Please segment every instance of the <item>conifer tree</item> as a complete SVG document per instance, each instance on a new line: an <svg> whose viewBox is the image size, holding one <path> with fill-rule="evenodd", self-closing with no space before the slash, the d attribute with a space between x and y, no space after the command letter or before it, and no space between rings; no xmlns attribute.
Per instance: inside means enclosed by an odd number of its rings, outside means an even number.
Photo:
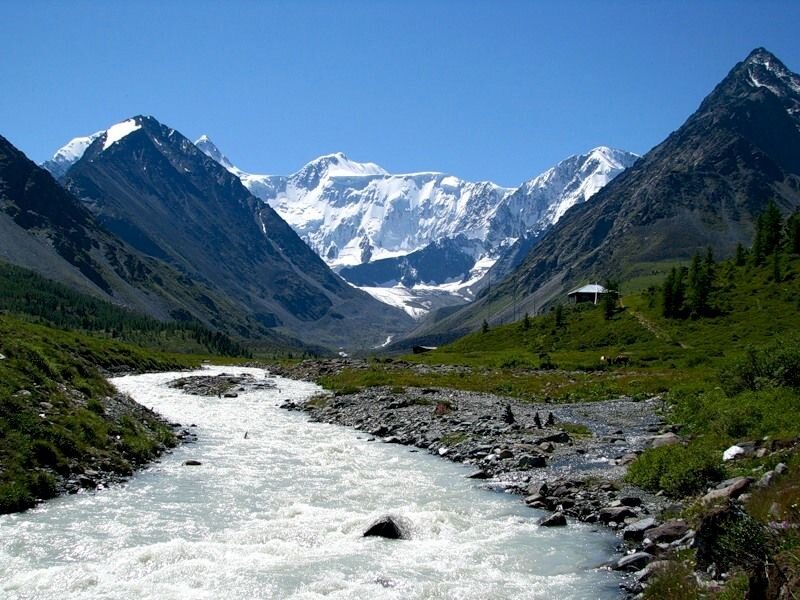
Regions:
<svg viewBox="0 0 800 600"><path fill-rule="evenodd" d="M608 320L614 315L617 307L619 283L611 279L607 279L604 286L608 292L603 295L602 301L603 313L605 319Z"/></svg>
<svg viewBox="0 0 800 600"><path fill-rule="evenodd" d="M757 266L764 264L765 259L771 255L776 249L780 247L783 239L783 223L781 213L774 201L770 201L765 210L757 219L756 228L752 250L752 255L753 263Z"/></svg>
<svg viewBox="0 0 800 600"><path fill-rule="evenodd" d="M785 247L787 252L793 254L800 254L800 212L794 212L787 220L785 228Z"/></svg>
<svg viewBox="0 0 800 600"><path fill-rule="evenodd" d="M677 275L675 266L670 271L665 279L663 286L662 312L663 316L668 318L673 317L675 313L674 296L673 292Z"/></svg>
<svg viewBox="0 0 800 600"><path fill-rule="evenodd" d="M565 323L564 316L564 312L563 305L559 304L555 308L555 312L554 316L555 322L555 327L559 328L563 327Z"/></svg>
<svg viewBox="0 0 800 600"><path fill-rule="evenodd" d="M772 261L772 278L774 282L778 283L782 281L781 267L780 260L780 255L777 249L773 252Z"/></svg>
<svg viewBox="0 0 800 600"><path fill-rule="evenodd" d="M745 265L747 257L747 252L744 247L741 243L737 243L735 254L735 263L737 266L741 266Z"/></svg>

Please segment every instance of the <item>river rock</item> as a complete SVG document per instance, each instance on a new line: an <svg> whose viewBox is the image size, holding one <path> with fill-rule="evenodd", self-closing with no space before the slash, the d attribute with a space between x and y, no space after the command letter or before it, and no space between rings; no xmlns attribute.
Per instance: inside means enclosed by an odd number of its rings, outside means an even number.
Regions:
<svg viewBox="0 0 800 600"><path fill-rule="evenodd" d="M408 536L399 522L393 516L384 516L379 519L369 526L363 534L363 537L382 537L388 539L408 539Z"/></svg>
<svg viewBox="0 0 800 600"><path fill-rule="evenodd" d="M646 534L647 539L654 543L668 543L676 540L684 536L688 532L689 528L686 522L681 520L672 520L652 529L648 530Z"/></svg>
<svg viewBox="0 0 800 600"><path fill-rule="evenodd" d="M543 456L535 455L525 455L520 458L517 464L518 468L522 469L541 468L546 467L546 461Z"/></svg>
<svg viewBox="0 0 800 600"><path fill-rule="evenodd" d="M622 506L635 507L642 505L642 499L637 496L623 496L618 500Z"/></svg>
<svg viewBox="0 0 800 600"><path fill-rule="evenodd" d="M721 500L737 498L749 488L753 480L748 477L737 477L730 481L723 487L708 492L702 499L702 503L709 503Z"/></svg>
<svg viewBox="0 0 800 600"><path fill-rule="evenodd" d="M745 454L745 450L738 445L733 445L725 450L722 457L723 461L729 461L733 460L739 456Z"/></svg>
<svg viewBox="0 0 800 600"><path fill-rule="evenodd" d="M767 560L765 549L751 544L732 551L729 539L724 535L732 530L737 530L755 535L761 525L734 503L727 503L713 508L702 517L695 536L696 560L698 569L708 570L717 573L725 572L738 565L750 568L758 573L760 563ZM739 543L747 544L746 534L740 533Z"/></svg>
<svg viewBox="0 0 800 600"><path fill-rule="evenodd" d="M629 517L633 517L637 515L631 508L623 506L613 507L608 506L599 511L599 520L606 524L612 521L619 523Z"/></svg>
<svg viewBox="0 0 800 600"><path fill-rule="evenodd" d="M562 432L542 437L537 439L536 444L550 443L556 443L565 444L571 441L570 437L567 432Z"/></svg>
<svg viewBox="0 0 800 600"><path fill-rule="evenodd" d="M185 466L201 466L202 464L200 461L192 459L183 462L184 467Z"/></svg>
<svg viewBox="0 0 800 600"><path fill-rule="evenodd" d="M646 531L656 527L658 522L654 517L649 517L633 522L622 530L623 539L631 541L639 541L643 539Z"/></svg>
<svg viewBox="0 0 800 600"><path fill-rule="evenodd" d="M537 495L546 496L548 493L548 486L547 482L543 481L537 481L529 484L527 491L527 495Z"/></svg>
<svg viewBox="0 0 800 600"><path fill-rule="evenodd" d="M637 552L620 558L612 567L613 570L631 571L639 571L648 565L654 558L652 555L645 552Z"/></svg>
<svg viewBox="0 0 800 600"><path fill-rule="evenodd" d="M545 527L549 527L566 526L567 524L566 518L563 512L558 511L539 520L538 525Z"/></svg>
<svg viewBox="0 0 800 600"><path fill-rule="evenodd" d="M669 432L664 434L651 437L651 447L654 448L678 444L681 441L679 436L671 432Z"/></svg>
<svg viewBox="0 0 800 600"><path fill-rule="evenodd" d="M489 479L493 476L491 473L481 469L480 469L467 476L468 478L473 479Z"/></svg>

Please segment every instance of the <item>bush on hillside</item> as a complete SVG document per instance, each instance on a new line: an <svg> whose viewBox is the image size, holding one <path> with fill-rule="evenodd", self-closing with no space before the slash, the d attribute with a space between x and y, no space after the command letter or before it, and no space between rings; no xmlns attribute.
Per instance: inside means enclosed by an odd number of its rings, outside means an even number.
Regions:
<svg viewBox="0 0 800 600"><path fill-rule="evenodd" d="M721 370L720 381L726 393L731 396L746 390L752 391L780 387L800 389L800 338L794 338L787 340L783 340L763 349L748 348L744 355Z"/></svg>
<svg viewBox="0 0 800 600"><path fill-rule="evenodd" d="M663 490L668 495L676 498L693 495L705 490L708 482L721 479L722 471L719 462L720 457L707 448L696 443L688 446L674 445L646 450L630 467L626 479L631 483L649 491Z"/></svg>

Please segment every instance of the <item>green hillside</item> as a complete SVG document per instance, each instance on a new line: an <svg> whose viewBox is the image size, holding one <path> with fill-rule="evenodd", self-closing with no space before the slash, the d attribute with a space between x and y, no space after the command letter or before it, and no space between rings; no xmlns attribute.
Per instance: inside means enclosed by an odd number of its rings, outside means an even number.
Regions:
<svg viewBox="0 0 800 600"><path fill-rule="evenodd" d="M196 321L160 321L79 292L43 277L31 271L0 262L0 311L22 316L26 319L64 329L78 330L144 347L170 352L241 356L248 356L250 351L224 334L212 331Z"/></svg>
<svg viewBox="0 0 800 600"><path fill-rule="evenodd" d="M100 372L125 370L139 372L183 368L199 365L199 359L159 353L118 342L30 323L10 316L0 316L0 465L0 513L27 508L39 498L46 498L55 494L59 483L88 469L127 474L134 466L154 457L159 448L176 443L172 431L143 407L120 400Z"/></svg>

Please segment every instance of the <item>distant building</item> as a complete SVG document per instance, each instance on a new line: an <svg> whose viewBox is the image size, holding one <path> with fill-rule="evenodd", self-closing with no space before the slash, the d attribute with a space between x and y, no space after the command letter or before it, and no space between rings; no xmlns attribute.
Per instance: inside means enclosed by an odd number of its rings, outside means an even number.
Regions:
<svg viewBox="0 0 800 600"><path fill-rule="evenodd" d="M576 304L589 302L597 305L603 295L608 294L610 291L601 285L594 283L596 284L589 284L575 289L569 292L567 296L570 303Z"/></svg>
<svg viewBox="0 0 800 600"><path fill-rule="evenodd" d="M412 350L414 354L420 354L429 352L437 349L439 347L431 346L426 346L416 345L418 346L413 346Z"/></svg>

